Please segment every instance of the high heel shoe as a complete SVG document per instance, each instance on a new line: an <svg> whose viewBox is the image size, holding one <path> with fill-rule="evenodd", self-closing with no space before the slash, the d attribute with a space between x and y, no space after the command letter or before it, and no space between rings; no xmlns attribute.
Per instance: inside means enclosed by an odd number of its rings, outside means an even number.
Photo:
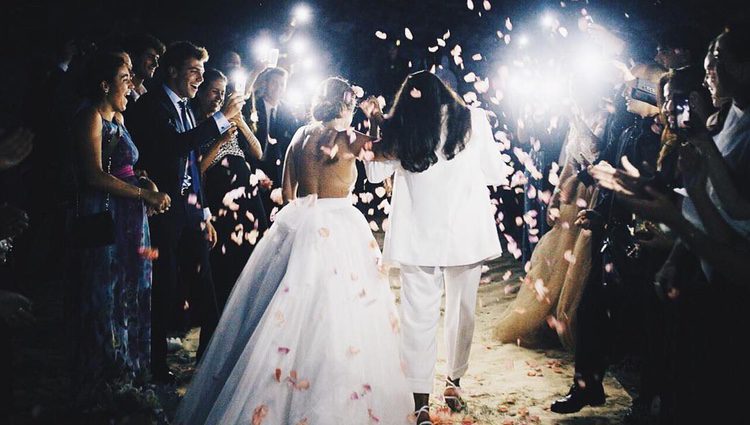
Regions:
<svg viewBox="0 0 750 425"><path fill-rule="evenodd" d="M461 398L460 393L460 387L454 384L450 379L446 379L446 387L444 391L444 398L446 403L452 412L460 412L466 409L466 405L465 401Z"/></svg>
<svg viewBox="0 0 750 425"><path fill-rule="evenodd" d="M429 412L429 405L424 405L418 410L414 412L416 419L416 425L433 425L433 422L431 420Z"/></svg>

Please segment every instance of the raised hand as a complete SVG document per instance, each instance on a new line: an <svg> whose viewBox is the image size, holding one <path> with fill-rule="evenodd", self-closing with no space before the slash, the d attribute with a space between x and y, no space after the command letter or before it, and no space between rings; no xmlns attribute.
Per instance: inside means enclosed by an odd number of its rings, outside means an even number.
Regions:
<svg viewBox="0 0 750 425"><path fill-rule="evenodd" d="M359 107L363 112L368 119L382 117L382 109L380 101L376 96L371 96L359 103Z"/></svg>
<svg viewBox="0 0 750 425"><path fill-rule="evenodd" d="M622 160L623 169L617 169L613 167L605 161L602 161L590 169L590 174L597 182L599 186L619 194L631 196L640 193L642 186L648 181L647 177L641 175L640 171L624 156Z"/></svg>
<svg viewBox="0 0 750 425"><path fill-rule="evenodd" d="M663 223L669 225L674 223L681 218L681 212L667 195L649 186L644 187L645 194L640 196L636 195L619 195L618 199L631 209L631 211L648 220Z"/></svg>
<svg viewBox="0 0 750 425"><path fill-rule="evenodd" d="M247 100L247 96L242 93L232 93L226 101L221 111L228 120L231 120L239 114L241 114L242 109Z"/></svg>

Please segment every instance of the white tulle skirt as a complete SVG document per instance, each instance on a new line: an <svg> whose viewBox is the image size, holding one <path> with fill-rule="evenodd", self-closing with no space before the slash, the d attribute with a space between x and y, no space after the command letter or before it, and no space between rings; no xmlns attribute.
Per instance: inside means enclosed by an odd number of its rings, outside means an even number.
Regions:
<svg viewBox="0 0 750 425"><path fill-rule="evenodd" d="M175 417L175 424L269 424L273 425L408 424L413 404L400 362L398 342L399 324L393 295L380 265L381 253L364 218L347 199L319 199L307 197L295 201L282 209L272 226L256 248L236 284L214 335Z"/></svg>

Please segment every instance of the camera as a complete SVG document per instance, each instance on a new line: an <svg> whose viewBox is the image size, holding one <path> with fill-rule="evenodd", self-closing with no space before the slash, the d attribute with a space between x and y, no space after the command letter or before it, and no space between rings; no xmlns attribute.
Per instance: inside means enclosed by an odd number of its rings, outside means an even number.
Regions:
<svg viewBox="0 0 750 425"><path fill-rule="evenodd" d="M635 86L631 89L630 94L630 98L636 100L644 102L649 104L653 106L657 106L656 89L656 85L649 81L638 78L637 77Z"/></svg>

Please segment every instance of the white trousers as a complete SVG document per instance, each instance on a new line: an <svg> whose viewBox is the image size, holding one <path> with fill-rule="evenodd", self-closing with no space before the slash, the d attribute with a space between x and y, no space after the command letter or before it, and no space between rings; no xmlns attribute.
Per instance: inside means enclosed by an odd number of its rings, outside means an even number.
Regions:
<svg viewBox="0 0 750 425"><path fill-rule="evenodd" d="M475 315L478 285L481 277L481 262L473 265L448 267L401 266L401 312L402 358L405 364L406 376L413 393L431 393L435 376L435 367L437 356L437 332L440 316L441 299L444 287L446 296L444 326L444 334L447 350L447 375L454 379L462 377L468 369L468 363L475 323Z"/></svg>

